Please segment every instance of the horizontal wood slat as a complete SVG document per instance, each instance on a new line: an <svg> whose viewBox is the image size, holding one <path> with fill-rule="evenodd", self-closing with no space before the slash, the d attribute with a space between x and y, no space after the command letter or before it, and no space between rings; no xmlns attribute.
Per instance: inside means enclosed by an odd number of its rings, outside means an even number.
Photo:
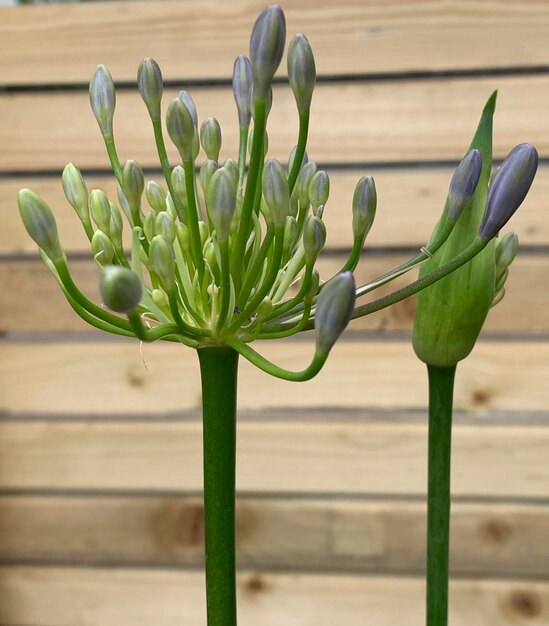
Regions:
<svg viewBox="0 0 549 626"><path fill-rule="evenodd" d="M495 155L502 158L514 144L525 141L535 142L542 157L549 155L549 139L539 131L540 120L546 119L549 86L545 76L499 77L365 83L331 83L318 85L313 103L309 148L309 157L327 163L333 163L459 159L465 153L486 99L495 88L500 90L495 130ZM89 107L87 92L55 92L48 93L0 94L0 144L11 148L0 152L0 171L24 171L60 169L70 160L83 168L105 168L108 163L97 126ZM132 157L145 166L158 166L147 112L136 90L118 93L115 132L121 161ZM229 88L197 88L192 90L201 120L212 114L218 117L224 133L223 158L237 155L238 132L234 101ZM285 85L274 88L274 101L268 128L270 154L284 161L295 143L297 135L297 114L291 91ZM167 90L166 102L177 93L173 90Z"/></svg>
<svg viewBox="0 0 549 626"><path fill-rule="evenodd" d="M3 61L0 71L0 85L79 83L86 82L98 62L108 64L118 80L135 81L137 63L145 56L154 56L161 65L165 78L186 80L230 77L233 59L239 54L247 54L251 27L265 3L259 0L229 2L211 0L198 3L162 2L139 3L110 2L97 9L93 4L2 9L0 26L0 45ZM357 0L347 0L336 5L327 1L295 0L285 6L289 38L296 31L304 31L312 43L320 75L421 71L472 70L482 68L526 67L549 64L545 35L549 26L549 11L545 3L533 0L481 3L399 1L389 6L380 0L364 3Z"/></svg>
<svg viewBox="0 0 549 626"><path fill-rule="evenodd" d="M254 492L424 495L426 488L426 425L416 420L350 419L324 408L320 419L299 419L295 412L285 419L285 412L279 412L279 419L240 420L238 427L237 455L238 461L237 488L243 492ZM162 421L159 416L157 421L126 420L122 421L6 421L0 424L0 489L54 489L200 491L202 487L201 425L199 421ZM453 494L457 496L546 498L548 480L549 426L543 425L484 424L480 423L455 425L453 448Z"/></svg>
<svg viewBox="0 0 549 626"><path fill-rule="evenodd" d="M198 626L204 624L205 606L202 575L191 572L171 571L4 567L0 571L0 621L11 626L87 626L91 624L105 626L180 626ZM337 619L349 626L415 626L421 621L424 596L424 582L417 578L356 577L252 572L240 576L238 584L239 606L239 622L243 625L279 626L281 622L289 626L332 626ZM549 619L549 584L545 582L523 581L486 581L465 579L452 582L450 597L450 619L453 626L517 626L545 625Z"/></svg>
<svg viewBox="0 0 549 626"><path fill-rule="evenodd" d="M359 178L365 174L374 175L378 197L378 209L375 223L368 237L367 246L420 246L426 243L441 212L453 172L451 167L394 168L382 169L365 166L354 170L330 170L330 198L323 216L328 231L327 248L350 248L352 243L351 226L351 204L353 191ZM34 252L37 248L24 229L17 211L17 191L27 186L43 197L55 213L64 247L68 251L90 250L79 220L63 195L60 177L19 177L0 179L0 253ZM535 182L524 204L508 226L518 234L521 245L543 245L549 241L549 222L547 218L547 199L549 195L549 167L542 165L539 169ZM117 198L114 176L86 176L88 190L103 188L114 202ZM146 177L162 182L160 175Z"/></svg>
<svg viewBox="0 0 549 626"><path fill-rule="evenodd" d="M201 498L156 496L5 496L0 496L0 560L35 563L48 561L58 564L179 566L196 567L203 565L203 511ZM400 500L320 500L272 498L266 499L239 498L237 508L237 562L240 568L281 569L409 574L423 573L425 554L425 504ZM457 502L453 504L452 521L451 569L454 575L513 577L546 576L549 570L549 505L470 503Z"/></svg>
<svg viewBox="0 0 549 626"><path fill-rule="evenodd" d="M8 296L0 300L0 330L7 333L17 331L97 331L80 319L70 307L54 279L40 259L32 260L0 262L0 282ZM549 257L543 256L519 256L513 265L506 285L507 295L502 302L491 310L484 328L486 332L528 333L549 331L549 293L542 287L549 274ZM379 312L353 321L349 327L349 332L363 330L385 332L411 330L414 316L414 299L407 299ZM408 257L402 254L374 254L364 255L355 273L357 284L362 284L381 275ZM72 275L79 288L96 302L102 302L98 292L99 271L93 261L75 260L70 263ZM340 270L346 259L345 255L326 256L317 263L322 279L327 279ZM412 272L375 291L372 295L380 297L412 281L417 273ZM364 298L364 302L373 299L371 295Z"/></svg>

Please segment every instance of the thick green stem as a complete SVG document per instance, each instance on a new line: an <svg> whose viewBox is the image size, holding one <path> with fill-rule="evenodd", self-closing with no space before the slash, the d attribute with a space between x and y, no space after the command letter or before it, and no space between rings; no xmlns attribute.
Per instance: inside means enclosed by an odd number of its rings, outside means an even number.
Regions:
<svg viewBox="0 0 549 626"><path fill-rule="evenodd" d="M228 347L200 347L198 351L202 378L204 478L205 545L206 567L207 626L236 626L235 525L235 468L236 446L236 403L238 352Z"/></svg>
<svg viewBox="0 0 549 626"><path fill-rule="evenodd" d="M427 573L426 626L447 626L448 614L449 539L450 505L450 479L453 394L456 365L444 367L428 365L429 387L428 487Z"/></svg>

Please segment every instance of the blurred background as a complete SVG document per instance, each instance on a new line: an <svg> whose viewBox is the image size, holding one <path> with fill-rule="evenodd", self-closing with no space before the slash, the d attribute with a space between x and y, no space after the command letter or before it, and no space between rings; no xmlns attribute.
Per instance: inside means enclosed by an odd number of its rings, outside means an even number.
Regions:
<svg viewBox="0 0 549 626"><path fill-rule="evenodd" d="M63 197L59 174L70 160L84 171L89 188L102 187L115 199L115 185L88 100L87 83L97 63L107 64L118 87L115 131L120 157L137 159L149 178L161 179L149 122L136 88L136 69L143 56L155 57L166 80L166 101L184 87L192 93L201 119L217 115L223 130L222 158L237 156L238 129L230 82L234 57L247 53L250 29L265 3L252 0L178 2L161 0L0 7L0 526L0 625L5 626L197 626L205 623L202 558L200 386L196 353L181 346L137 343L96 333L72 313L18 220L16 190L26 186L41 194L54 210L76 283L97 299L97 271L79 221ZM331 174L331 196L325 212L329 240L319 268L325 278L341 267L351 245L351 200L355 182L366 173L376 177L379 212L356 275L359 284L386 271L424 245L441 210L453 168L466 151L486 99L498 88L494 135L495 159L500 161L515 144L528 140L537 146L542 161L532 191L510 226L520 236L521 252L511 269L506 299L493 310L472 356L458 368L454 438L450 624L454 626L548 626L549 620L549 2L544 0L441 1L289 0L284 5L289 35L304 31L314 48L319 78L313 101L309 155ZM413 353L410 342L414 305L412 300L352 324L316 380L298 385L273 379L243 362L240 369L238 443L238 519L239 607L242 626L416 626L423 622L426 467L426 372ZM270 155L285 162L297 136L297 116L282 64L268 129ZM298 339L259 346L260 350L288 368L302 368L313 351L313 337L301 334Z"/></svg>

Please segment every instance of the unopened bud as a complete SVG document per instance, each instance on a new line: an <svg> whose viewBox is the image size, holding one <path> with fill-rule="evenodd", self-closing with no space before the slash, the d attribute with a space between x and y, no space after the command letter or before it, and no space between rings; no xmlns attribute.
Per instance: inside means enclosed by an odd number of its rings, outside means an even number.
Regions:
<svg viewBox="0 0 549 626"><path fill-rule="evenodd" d="M496 268L508 268L515 258L519 248L518 236L513 232L509 232L500 240L496 240Z"/></svg>
<svg viewBox="0 0 549 626"><path fill-rule="evenodd" d="M483 218L479 230L479 237L484 240L491 240L514 214L525 198L533 181L538 165L538 153L532 144L524 143L515 147L504 160L498 173L490 187Z"/></svg>
<svg viewBox="0 0 549 626"><path fill-rule="evenodd" d="M151 295L154 302L157 306L165 311L169 310L169 302L165 292L160 289L153 289Z"/></svg>
<svg viewBox="0 0 549 626"><path fill-rule="evenodd" d="M289 159L288 164L287 170L288 174L290 173L293 167L297 151L298 146L296 144L292 149ZM302 160L300 164L300 170L308 161L308 156L306 151L305 150Z"/></svg>
<svg viewBox="0 0 549 626"><path fill-rule="evenodd" d="M157 214L152 211L150 211L146 216L143 222L143 230L145 237L150 242L156 234L155 223Z"/></svg>
<svg viewBox="0 0 549 626"><path fill-rule="evenodd" d="M156 218L154 224L155 235L162 235L169 243L173 244L175 240L176 236L175 225L174 221L171 215L166 211L162 211L156 215Z"/></svg>
<svg viewBox="0 0 549 626"><path fill-rule="evenodd" d="M139 210L141 202L141 198L143 193L145 184L144 179L144 175L142 169L136 161L132 160L127 160L123 168L122 174L123 190L132 208Z"/></svg>
<svg viewBox="0 0 549 626"><path fill-rule="evenodd" d="M284 254L290 253L294 246L296 242L298 233L297 230L297 223L294 217L289 215L286 218L285 228L284 231L283 248Z"/></svg>
<svg viewBox="0 0 549 626"><path fill-rule="evenodd" d="M110 265L104 268L101 274L100 281L100 289L103 302L108 308L116 312L124 313L128 313L132 311L138 306L142 296L142 285L136 273L129 269L123 267Z"/></svg>
<svg viewBox="0 0 549 626"><path fill-rule="evenodd" d="M459 164L454 173L450 185L448 195L448 219L452 221L456 221L476 190L482 169L482 158L479 150L471 149Z"/></svg>
<svg viewBox="0 0 549 626"><path fill-rule="evenodd" d="M279 161L272 159L265 163L262 180L262 188L265 201L269 208L274 222L275 228L283 228L285 224L286 218L289 214L289 191L288 182L285 171Z"/></svg>
<svg viewBox="0 0 549 626"><path fill-rule="evenodd" d="M166 193L160 184L155 181L148 181L145 190L147 201L150 207L157 213L166 210Z"/></svg>
<svg viewBox="0 0 549 626"><path fill-rule="evenodd" d="M211 178L215 172L219 167L216 161L210 160L206 160L202 165L199 172L199 182L205 194L206 192Z"/></svg>
<svg viewBox="0 0 549 626"><path fill-rule="evenodd" d="M93 75L90 83L89 92L90 104L103 136L113 137L113 118L116 102L115 88L112 77L108 69L103 65L98 65Z"/></svg>
<svg viewBox="0 0 549 626"><path fill-rule="evenodd" d="M178 97L183 103L186 107L190 114L193 121L194 127L196 132L198 129L198 120L197 109L195 104L193 100L188 91L184 90L179 92Z"/></svg>
<svg viewBox="0 0 549 626"><path fill-rule="evenodd" d="M308 193L313 212L316 215L319 211L322 211L328 199L330 188L329 178L327 172L323 170L319 170L312 178L309 185Z"/></svg>
<svg viewBox="0 0 549 626"><path fill-rule="evenodd" d="M355 301L355 282L351 272L344 272L331 279L320 292L318 297L315 316L316 346L317 353L327 355L351 319Z"/></svg>
<svg viewBox="0 0 549 626"><path fill-rule="evenodd" d="M236 186L238 182L239 174L239 170L237 162L233 159L229 158L224 161L223 166L229 173L232 177Z"/></svg>
<svg viewBox="0 0 549 626"><path fill-rule="evenodd" d="M114 259L115 251L112 243L108 236L102 230L96 230L91 241L91 245L95 260L102 266L110 265Z"/></svg>
<svg viewBox="0 0 549 626"><path fill-rule="evenodd" d="M161 112L161 102L163 90L163 85L162 76L160 68L154 59L150 58L144 58L139 65L137 76L138 88L142 98L148 110L151 119L156 122L160 120Z"/></svg>
<svg viewBox="0 0 549 626"><path fill-rule="evenodd" d="M90 211L92 218L100 230L106 233L110 233L111 209L110 202L105 192L100 189L93 189L90 194L89 202L90 204Z"/></svg>
<svg viewBox="0 0 549 626"><path fill-rule="evenodd" d="M121 213L117 206L110 201L111 214L110 225L109 237L116 249L122 249L122 238L123 222L122 218Z"/></svg>
<svg viewBox="0 0 549 626"><path fill-rule="evenodd" d="M250 56L255 97L259 99L265 99L276 71L281 61L284 51L286 30L284 13L278 5L269 5L260 15L255 22L252 32L250 44Z"/></svg>
<svg viewBox="0 0 549 626"><path fill-rule="evenodd" d="M224 243L229 238L231 222L235 211L236 203L236 187L233 178L227 169L223 167L217 170L213 175L208 186L206 197L206 203L209 216L214 227L219 241Z"/></svg>
<svg viewBox="0 0 549 626"><path fill-rule="evenodd" d="M178 197L183 203L186 207L188 201L187 198L187 190L186 186L185 173L183 168L179 165L172 170L171 179L173 190Z"/></svg>
<svg viewBox="0 0 549 626"><path fill-rule="evenodd" d="M19 191L18 200L19 211L24 225L29 235L45 253L49 259L55 262L63 258L63 252L59 240L55 219L51 210L41 197L29 189L23 189Z"/></svg>
<svg viewBox="0 0 549 626"><path fill-rule="evenodd" d="M182 251L186 251L190 249L190 237L188 227L184 223L179 222L176 226L176 234L177 240L182 250Z"/></svg>
<svg viewBox="0 0 549 626"><path fill-rule="evenodd" d="M195 136L195 127L192 115L188 108L179 97L175 97L170 104L167 111L166 120L166 124L169 136L179 152L183 161L188 161L193 159L193 143Z"/></svg>
<svg viewBox="0 0 549 626"><path fill-rule="evenodd" d="M295 191L298 196L300 205L303 207L308 206L310 202L309 197L309 186L313 178L317 172L317 167L316 162L310 161L301 168L296 181Z"/></svg>
<svg viewBox="0 0 549 626"><path fill-rule="evenodd" d="M322 220L313 215L308 217L304 227L303 239L303 243L305 254L305 260L308 266L314 265L319 254L325 244L326 238L326 228Z"/></svg>
<svg viewBox="0 0 549 626"><path fill-rule="evenodd" d="M250 62L248 58L244 56L240 56L236 58L234 65L232 84L233 92L238 112L239 122L239 126L244 127L249 126L251 117L250 106L250 96L252 85L252 71Z"/></svg>
<svg viewBox="0 0 549 626"><path fill-rule="evenodd" d="M149 250L149 258L151 269L158 277L164 289L168 292L172 290L175 286L175 257L173 249L170 243L161 235L157 235L151 240Z"/></svg>
<svg viewBox="0 0 549 626"><path fill-rule="evenodd" d="M62 178L62 184L65 195L68 201L74 209L82 222L85 224L90 224L88 200L88 194L86 186L80 171L71 162L64 167Z"/></svg>
<svg viewBox="0 0 549 626"><path fill-rule="evenodd" d="M218 120L214 117L209 117L202 123L200 131L200 141L208 159L218 163L222 140L221 129Z"/></svg>
<svg viewBox="0 0 549 626"><path fill-rule="evenodd" d="M309 111L316 78L316 71L314 58L310 44L305 35L300 33L295 35L289 45L287 64L289 81L296 101L297 107L300 112L305 112Z"/></svg>
<svg viewBox="0 0 549 626"><path fill-rule="evenodd" d="M352 221L353 235L355 239L360 239L363 241L371 229L375 216L377 204L377 194L374 179L370 176L364 176L358 182L354 192L352 206Z"/></svg>

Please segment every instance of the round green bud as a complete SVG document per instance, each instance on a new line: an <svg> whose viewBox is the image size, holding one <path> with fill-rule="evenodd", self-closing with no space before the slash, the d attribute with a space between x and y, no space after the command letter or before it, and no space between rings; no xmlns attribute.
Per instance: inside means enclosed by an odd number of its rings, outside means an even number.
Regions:
<svg viewBox="0 0 549 626"><path fill-rule="evenodd" d="M200 141L208 159L218 163L222 141L221 130L218 120L214 117L208 117L202 124L200 130Z"/></svg>
<svg viewBox="0 0 549 626"><path fill-rule="evenodd" d="M110 265L104 268L101 273L100 282L100 290L103 302L107 307L113 311L121 313L130 313L138 306L142 296L142 286L139 278L136 273L129 269L123 267Z"/></svg>
<svg viewBox="0 0 549 626"><path fill-rule="evenodd" d="M515 258L519 248L518 236L514 232L509 232L500 240L496 240L496 265L498 269L501 268L508 268Z"/></svg>
<svg viewBox="0 0 549 626"><path fill-rule="evenodd" d="M377 194L374 179L370 176L364 176L358 182L354 192L352 206L352 221L353 235L355 239L364 241L372 226L375 216L377 204Z"/></svg>
<svg viewBox="0 0 549 626"><path fill-rule="evenodd" d="M163 91L163 82L160 68L154 59L149 57L142 60L138 68L137 77L138 89L150 115L151 119L155 122L160 121L161 111L161 102Z"/></svg>
<svg viewBox="0 0 549 626"><path fill-rule="evenodd" d="M62 175L62 185L65 196L72 207L73 207L81 221L85 224L90 223L87 188L80 171L76 168L74 164L70 163L65 166Z"/></svg>
<svg viewBox="0 0 549 626"><path fill-rule="evenodd" d="M297 107L300 113L309 111L316 78L316 71L314 58L311 47L305 35L300 33L295 35L290 43L288 50L287 64L289 81L296 101Z"/></svg>
<svg viewBox="0 0 549 626"><path fill-rule="evenodd" d="M315 173L310 182L308 190L309 200L311 204L314 215L321 215L325 206L329 196L330 186L329 178L327 172L323 170L320 170Z"/></svg>
<svg viewBox="0 0 549 626"><path fill-rule="evenodd" d="M224 242L228 240L230 233L230 228L236 205L236 186L233 178L228 170L224 167L217 170L211 178L206 195L206 203L209 217L215 229L219 241Z"/></svg>
<svg viewBox="0 0 549 626"><path fill-rule="evenodd" d="M111 75L108 69L103 65L98 65L91 79L89 90L89 95L91 107L100 129L103 136L112 137L113 133L113 119L116 102L116 97L114 83Z"/></svg>
<svg viewBox="0 0 549 626"><path fill-rule="evenodd" d="M100 230L106 233L110 233L111 211L111 204L105 192L100 189L93 189L90 194L89 202L90 204L90 211L92 218Z"/></svg>
<svg viewBox="0 0 549 626"><path fill-rule="evenodd" d="M279 161L272 159L266 162L264 166L262 180L262 187L264 199L270 210L275 228L284 228L287 216L289 215L290 209L289 188L286 173Z"/></svg>
<svg viewBox="0 0 549 626"><path fill-rule="evenodd" d="M146 198L149 205L156 213L166 210L166 193L162 186L158 183L153 180L147 182L145 189Z"/></svg>
<svg viewBox="0 0 549 626"><path fill-rule="evenodd" d="M51 261L56 262L63 258L63 251L58 237L58 233L54 216L51 210L41 197L29 189L26 188L19 191L18 198L18 203L20 215L24 225L29 235L44 252Z"/></svg>
<svg viewBox="0 0 549 626"><path fill-rule="evenodd" d="M154 302L158 307L165 311L169 309L169 302L165 292L160 289L153 289L151 295Z"/></svg>
<svg viewBox="0 0 549 626"><path fill-rule="evenodd" d="M104 266L112 264L115 255L115 251L112 243L108 236L102 230L96 230L91 241L91 245L94 258L101 266Z"/></svg>
<svg viewBox="0 0 549 626"><path fill-rule="evenodd" d="M336 276L326 283L318 296L315 315L316 348L317 354L327 355L351 319L354 308L355 298L355 282L351 272L344 272Z"/></svg>
<svg viewBox="0 0 549 626"><path fill-rule="evenodd" d="M154 225L155 235L162 235L169 243L173 244L175 240L176 236L175 225L174 221L172 217L166 210L157 214Z"/></svg>
<svg viewBox="0 0 549 626"><path fill-rule="evenodd" d="M305 259L306 263L309 267L313 266L320 252L325 245L326 237L326 228L321 219L313 215L308 217L305 223L303 235L303 243L305 254Z"/></svg>
<svg viewBox="0 0 549 626"><path fill-rule="evenodd" d="M171 244L161 235L157 235L150 241L149 254L150 267L158 277L164 289L168 292L175 288L175 255Z"/></svg>

